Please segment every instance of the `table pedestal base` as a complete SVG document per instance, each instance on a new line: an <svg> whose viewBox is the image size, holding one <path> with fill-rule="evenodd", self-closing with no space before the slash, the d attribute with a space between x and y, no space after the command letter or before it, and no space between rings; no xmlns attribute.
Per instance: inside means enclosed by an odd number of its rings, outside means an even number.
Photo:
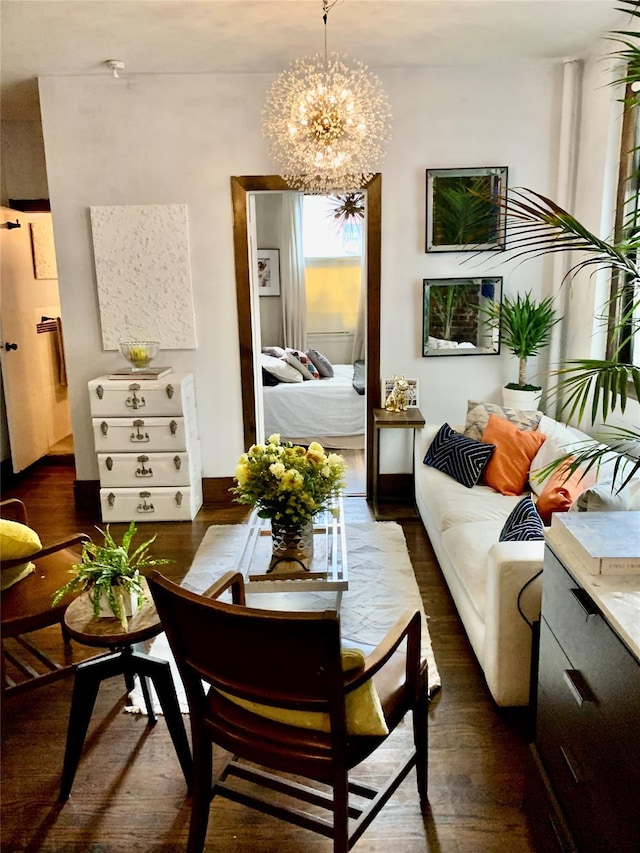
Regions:
<svg viewBox="0 0 640 853"><path fill-rule="evenodd" d="M69 797L100 685L103 680L123 674L128 689L132 689L135 675L139 675L148 715L148 725L155 725L156 721L149 686L149 678L153 683L188 787L190 788L192 775L192 759L183 719L179 707L169 663L133 649L130 645L81 663L77 666L71 706L59 800L64 801Z"/></svg>

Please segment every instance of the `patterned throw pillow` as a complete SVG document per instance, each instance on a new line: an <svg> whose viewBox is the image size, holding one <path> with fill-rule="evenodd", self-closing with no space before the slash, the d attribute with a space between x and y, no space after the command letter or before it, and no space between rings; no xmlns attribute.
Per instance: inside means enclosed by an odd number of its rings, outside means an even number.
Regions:
<svg viewBox="0 0 640 853"><path fill-rule="evenodd" d="M531 496L527 495L517 504L508 517L499 536L499 541L521 541L544 540L542 521L533 503Z"/></svg>
<svg viewBox="0 0 640 853"><path fill-rule="evenodd" d="M329 378L334 377L334 368L328 359L321 353L315 349L308 349L305 354L315 366L319 373L320 377Z"/></svg>
<svg viewBox="0 0 640 853"><path fill-rule="evenodd" d="M493 445L470 439L452 429L446 422L437 433L428 449L423 461L425 465L433 467L450 476L466 487L470 488L477 484L484 469L496 449Z"/></svg>
<svg viewBox="0 0 640 853"><path fill-rule="evenodd" d="M486 428L490 414L494 414L513 423L521 430L536 430L543 414L541 411L521 411L491 403L469 400L467 413L463 435L480 441Z"/></svg>

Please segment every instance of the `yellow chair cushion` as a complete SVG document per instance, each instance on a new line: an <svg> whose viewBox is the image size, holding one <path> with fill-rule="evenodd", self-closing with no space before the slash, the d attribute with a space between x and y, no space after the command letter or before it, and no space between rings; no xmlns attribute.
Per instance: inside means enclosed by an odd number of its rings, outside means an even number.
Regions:
<svg viewBox="0 0 640 853"><path fill-rule="evenodd" d="M0 559L5 560L17 559L21 557L30 557L39 551L42 547L41 542L36 532L22 523L8 520L0 519ZM5 590L25 577L33 571L35 567L30 561L26 560L25 562L4 570L0 574L0 590Z"/></svg>
<svg viewBox="0 0 640 853"><path fill-rule="evenodd" d="M383 736L389 734L379 697L371 678L359 687L347 695L345 701L347 733L351 735L372 736ZM249 711L265 718L288 725L317 731L330 732L330 721L328 713L299 711L256 703L219 691L228 699ZM365 659L364 653L357 649L342 649L341 654L343 671L347 672L363 668Z"/></svg>

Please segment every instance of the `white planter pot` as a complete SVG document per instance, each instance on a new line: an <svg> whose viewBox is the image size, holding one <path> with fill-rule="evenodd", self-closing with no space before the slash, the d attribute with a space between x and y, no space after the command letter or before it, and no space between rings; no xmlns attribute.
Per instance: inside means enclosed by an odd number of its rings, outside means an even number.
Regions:
<svg viewBox="0 0 640 853"><path fill-rule="evenodd" d="M123 595L124 615L128 618L138 611L138 601L136 595L123 590ZM108 600L104 594L101 594L99 602L100 611L99 614L100 617L116 618L114 613Z"/></svg>
<svg viewBox="0 0 640 853"><path fill-rule="evenodd" d="M533 391L529 390L525 390L509 389L505 387L503 390L503 405L516 410L525 411L535 411L539 409L542 393L542 389Z"/></svg>

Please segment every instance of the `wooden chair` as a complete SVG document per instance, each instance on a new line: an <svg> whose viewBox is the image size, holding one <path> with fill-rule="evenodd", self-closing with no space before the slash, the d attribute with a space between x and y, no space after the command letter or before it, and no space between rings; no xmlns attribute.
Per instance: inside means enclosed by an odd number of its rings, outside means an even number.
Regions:
<svg viewBox="0 0 640 853"><path fill-rule="evenodd" d="M72 564L80 559L80 551L72 548L91 539L85 534L78 534L42 548L30 556L10 560L0 560L0 572L29 560L35 564L35 571L9 588L3 591L0 600L0 618L2 637L2 680L3 698L41 686L72 673L75 667L70 664L61 664L37 646L26 634L56 624L60 624L65 645L70 641L63 622L65 609L74 597L68 596L55 607L50 606L53 594L69 580L68 572ZM26 508L22 502L16 499L9 499L0 503L0 517L28 525ZM24 680L15 681L7 674L7 662L25 676ZM5 642L10 637L13 641L11 651Z"/></svg>
<svg viewBox="0 0 640 853"><path fill-rule="evenodd" d="M335 839L334 853L348 851L415 765L421 807L427 808L427 705L426 664L420 658L420 615L409 611L366 658L364 666L354 673L342 672L340 626L337 612L277 612L246 607L242 575L229 572L201 596L177 586L155 571L148 582L185 687L190 710L194 764L192 811L188 844L189 853L200 853L204 847L211 800L217 794ZM348 773L386 741L383 735L349 735L345 697L373 677L390 734L410 709L412 713L414 746L380 791L348 780ZM276 722L237 704L237 700L301 712L324 712L329 723L328 732ZM331 811L332 819L289 807L276 799L279 793ZM213 781L212 744L230 752L233 756ZM329 785L332 792L298 783L270 771L292 774ZM237 780L256 783L268 791L248 792ZM216 600L227 589L232 589L232 604Z"/></svg>

